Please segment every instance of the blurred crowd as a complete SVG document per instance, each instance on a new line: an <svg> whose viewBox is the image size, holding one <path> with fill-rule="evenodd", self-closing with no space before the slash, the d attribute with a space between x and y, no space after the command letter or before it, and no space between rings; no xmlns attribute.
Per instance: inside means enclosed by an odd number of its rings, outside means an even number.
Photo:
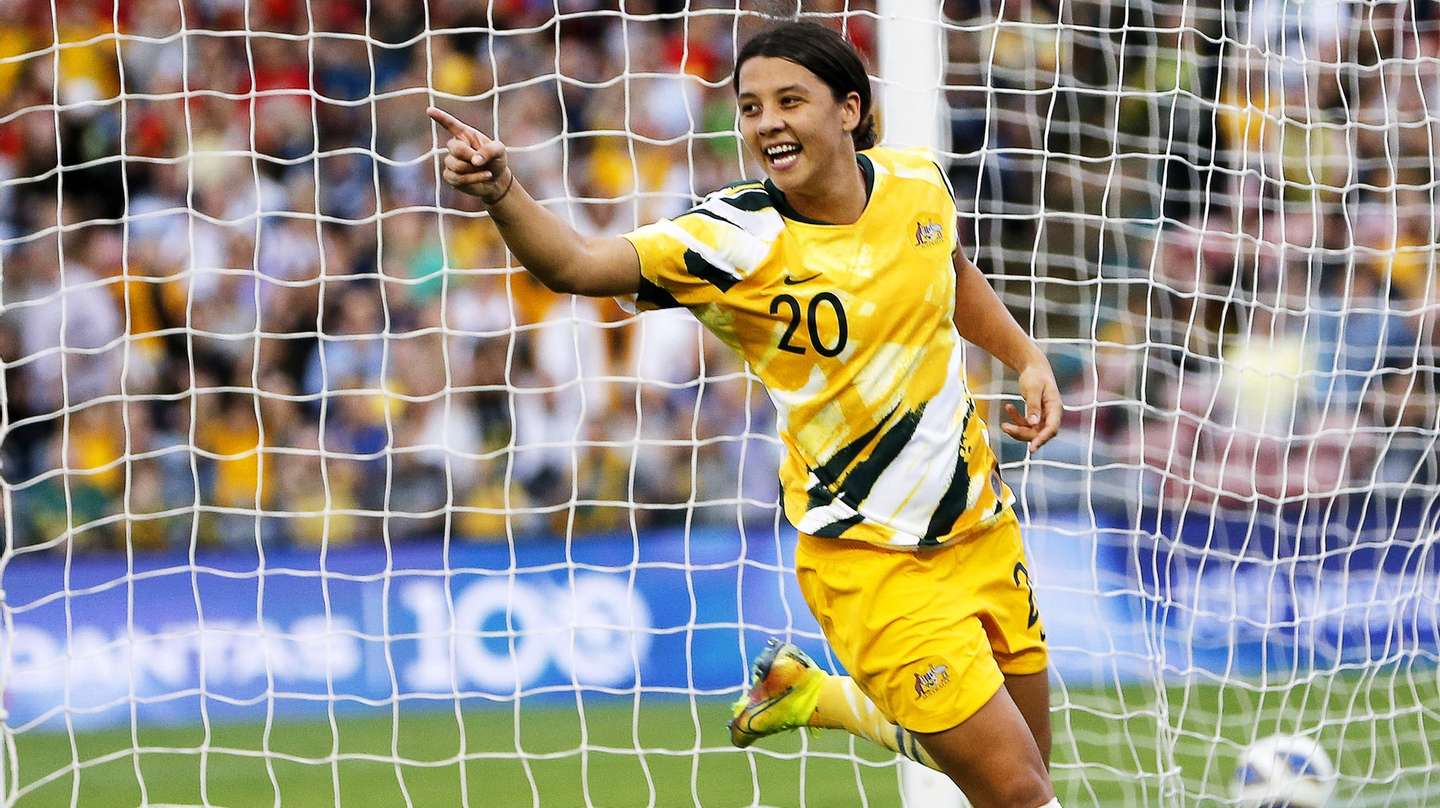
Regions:
<svg viewBox="0 0 1440 808"><path fill-rule="evenodd" d="M736 43L755 22L728 0L608 0L379 0L366 4L329 0L0 0L0 469L6 537L12 546L161 549L200 545L274 547L445 535L477 540L682 525L776 523L774 412L751 375L683 311L631 316L612 302L554 296L517 267L474 200L436 186L436 134L423 111L435 103L505 141L526 188L584 233L616 233L685 210L697 195L756 171L738 149L729 74ZM965 225L961 241L1055 360L1069 408L1066 434L1023 468L1035 506L1055 511L1099 504L1291 502L1391 486L1435 490L1435 461L1440 30L1432 4L1318 2L1303 16L1280 0L1209 12L1210 4L1156 2L1138 16L1121 3L947 1L951 169ZM873 2L805 2L838 26L875 62ZM1014 383L977 357L971 382L987 405Z"/></svg>
<svg viewBox="0 0 1440 808"><path fill-rule="evenodd" d="M5 363L4 471L8 535L18 544L155 547L266 542L267 546L449 534L466 539L598 531L690 522L736 523L738 503L748 519L773 520L778 449L764 392L682 311L632 318L613 303L554 296L517 268L474 201L436 187L428 104L437 103L505 141L526 187L585 233L617 233L687 208L695 195L742 176L728 75L735 15L667 16L683 3L628 3L629 23L614 15L555 19L553 2L381 2L365 5L327 0L243 3L143 0L128 3L68 2L9 3L0 18L0 53L29 57L0 64L0 177L5 178L0 353ZM565 2L563 12L604 11L605 2Z"/></svg>
<svg viewBox="0 0 1440 808"><path fill-rule="evenodd" d="M1434 501L1440 493L1440 362L1440 3L1259 0L1237 3L1065 3L995 4L973 0L946 4L965 24L951 31L948 86L958 195L976 200L970 221L981 267L998 269L998 287L1051 353L1067 404L1066 429L1022 471L1031 512L1219 514L1243 524L1259 511L1285 519L1303 511L1359 514L1377 499ZM988 392L1002 394L1008 382L997 374Z"/></svg>

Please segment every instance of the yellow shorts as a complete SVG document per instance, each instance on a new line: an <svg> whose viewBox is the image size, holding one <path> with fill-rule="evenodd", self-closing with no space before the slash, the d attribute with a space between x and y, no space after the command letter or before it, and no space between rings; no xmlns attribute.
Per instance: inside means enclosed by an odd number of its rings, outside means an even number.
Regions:
<svg viewBox="0 0 1440 808"><path fill-rule="evenodd" d="M939 732L961 724L989 700L1003 684L1003 676L1039 673L1048 667L1048 651L1031 588L1017 519L1009 510L993 528L930 550L899 550L861 542L818 538L801 533L796 554L797 577L803 593L836 655L858 685L892 721L914 732Z"/></svg>

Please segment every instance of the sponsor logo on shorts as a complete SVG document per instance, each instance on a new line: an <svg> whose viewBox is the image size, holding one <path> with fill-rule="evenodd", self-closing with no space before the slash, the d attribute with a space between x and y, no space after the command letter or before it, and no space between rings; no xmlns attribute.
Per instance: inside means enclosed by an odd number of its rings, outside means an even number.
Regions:
<svg viewBox="0 0 1440 808"><path fill-rule="evenodd" d="M914 674L914 686L917 699L924 699L947 685L950 680L948 665L942 664L932 664L927 670Z"/></svg>

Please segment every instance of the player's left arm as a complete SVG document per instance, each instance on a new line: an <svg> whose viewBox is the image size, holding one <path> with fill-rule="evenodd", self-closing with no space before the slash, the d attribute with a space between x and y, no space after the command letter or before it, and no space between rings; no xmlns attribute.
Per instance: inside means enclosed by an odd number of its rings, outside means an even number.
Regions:
<svg viewBox="0 0 1440 808"><path fill-rule="evenodd" d="M1045 354L1017 322L979 270L959 249L953 254L956 280L955 326L963 338L988 352L1019 374L1019 386L1026 410L1023 416L1011 402L1004 405L1011 422L1001 424L1002 430L1012 438L1027 442L1030 453L1037 450L1058 433L1062 416L1061 399L1053 372Z"/></svg>

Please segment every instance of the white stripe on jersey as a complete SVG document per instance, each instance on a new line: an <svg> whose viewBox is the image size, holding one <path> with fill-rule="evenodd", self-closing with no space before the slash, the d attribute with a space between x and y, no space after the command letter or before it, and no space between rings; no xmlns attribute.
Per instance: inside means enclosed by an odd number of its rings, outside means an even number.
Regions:
<svg viewBox="0 0 1440 808"><path fill-rule="evenodd" d="M759 189L751 189L738 194L726 195L714 194L706 197L696 207L707 211L731 223L748 235L768 246L778 239L785 227L784 219L775 208L769 207L759 211L748 211L739 208L723 200L738 199L751 193L764 195L768 199L768 193Z"/></svg>
<svg viewBox="0 0 1440 808"><path fill-rule="evenodd" d="M930 519L954 477L964 436L961 427L968 405L961 346L957 339L951 350L943 387L927 404L914 434L891 463L880 474L869 496L859 504L859 511L868 518L906 535L895 537L895 544L915 545L927 531Z"/></svg>
<svg viewBox="0 0 1440 808"><path fill-rule="evenodd" d="M813 534L831 524L855 517L856 511L840 500L836 499L829 504L808 510L796 528L799 532ZM813 473L810 478L812 487L815 479ZM905 544L897 538L896 544ZM910 544L918 544L918 539Z"/></svg>
<svg viewBox="0 0 1440 808"><path fill-rule="evenodd" d="M683 244L687 249L696 253L707 262L738 283L742 278L738 267L721 252L711 246L697 239L686 230L672 220L662 219L650 225Z"/></svg>
<svg viewBox="0 0 1440 808"><path fill-rule="evenodd" d="M732 227L721 230L716 244L706 244L670 219L655 223L668 235L674 238L737 281L749 276L770 256L775 242L784 226L779 214L773 210L755 213L739 210L717 199L708 199L699 206L725 220Z"/></svg>

